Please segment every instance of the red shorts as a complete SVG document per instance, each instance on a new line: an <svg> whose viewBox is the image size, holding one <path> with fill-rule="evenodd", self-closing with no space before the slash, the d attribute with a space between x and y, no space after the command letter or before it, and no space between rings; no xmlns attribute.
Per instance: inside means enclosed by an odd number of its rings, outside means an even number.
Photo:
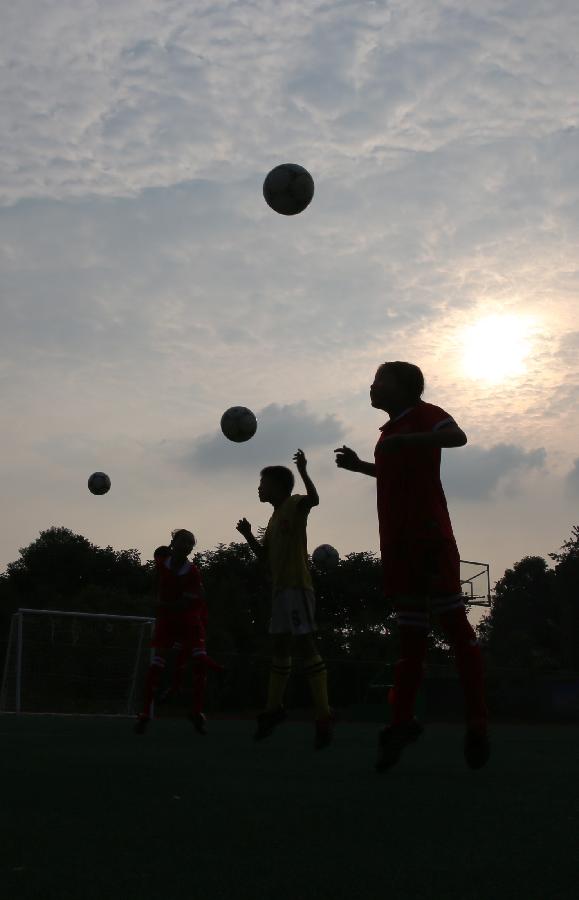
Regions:
<svg viewBox="0 0 579 900"><path fill-rule="evenodd" d="M170 649L177 643L186 649L205 649L205 629L204 625L197 616L188 616L184 615L170 616L165 615L157 617L153 636L150 646L159 649Z"/></svg>
<svg viewBox="0 0 579 900"><path fill-rule="evenodd" d="M455 540L432 541L421 539L409 540L405 542L393 543L381 547L385 597L392 599L398 596L418 595L432 597L446 595L462 594L462 587L460 581L460 557Z"/></svg>

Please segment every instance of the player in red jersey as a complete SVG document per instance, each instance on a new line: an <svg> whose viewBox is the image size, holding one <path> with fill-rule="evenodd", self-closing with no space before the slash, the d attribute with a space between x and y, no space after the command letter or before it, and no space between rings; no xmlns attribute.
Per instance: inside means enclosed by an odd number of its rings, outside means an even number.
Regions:
<svg viewBox="0 0 579 900"><path fill-rule="evenodd" d="M207 606L199 569L187 559L196 543L193 533L184 529L173 532L170 546L157 548L154 559L156 568L158 592L157 618L151 646L155 648L155 653L146 677L144 696L144 707L135 726L135 732L143 734L152 717L153 697L170 652L178 647L177 681L179 681L185 666L192 660L193 666L193 707L189 717L199 733L206 734L206 719L202 711L207 669L211 668L221 671L223 667L208 657L204 643L208 617Z"/></svg>
<svg viewBox="0 0 579 900"><path fill-rule="evenodd" d="M393 697L393 724L380 732L377 770L387 769L397 762L405 745L418 737L423 728L412 718L415 700L422 677L432 613L436 615L453 650L465 697L466 727L464 749L466 761L473 769L485 765L490 753L487 725L482 654L475 633L467 619L460 578L460 559L440 479L441 447L460 447L467 443L466 435L446 411L420 399L425 385L421 370L410 363L388 362L379 367L370 390L371 405L388 413L391 419L380 429L381 435L376 446L374 463L364 462L346 445L336 450L338 467L376 477L377 503L385 595L396 612L402 655L395 667Z"/></svg>

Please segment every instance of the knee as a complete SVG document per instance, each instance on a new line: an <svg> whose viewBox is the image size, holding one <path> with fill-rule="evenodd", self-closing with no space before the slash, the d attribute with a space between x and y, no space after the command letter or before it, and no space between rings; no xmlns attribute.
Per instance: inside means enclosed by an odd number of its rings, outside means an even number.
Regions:
<svg viewBox="0 0 579 900"><path fill-rule="evenodd" d="M273 644L273 652L275 657L280 658L286 658L290 656L291 648L291 635L281 635L275 637Z"/></svg>
<svg viewBox="0 0 579 900"><path fill-rule="evenodd" d="M296 638L296 644L300 655L304 657L304 659L309 659L318 654L317 646L313 637L310 633L305 635L301 635Z"/></svg>
<svg viewBox="0 0 579 900"><path fill-rule="evenodd" d="M469 622L466 615L466 610L462 610L440 616L440 624L450 644L455 648L474 647L478 646L478 642L475 631Z"/></svg>

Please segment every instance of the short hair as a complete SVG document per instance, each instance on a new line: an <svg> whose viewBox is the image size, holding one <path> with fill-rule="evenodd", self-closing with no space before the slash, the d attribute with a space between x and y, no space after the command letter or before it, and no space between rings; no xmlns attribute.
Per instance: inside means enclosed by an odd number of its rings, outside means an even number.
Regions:
<svg viewBox="0 0 579 900"><path fill-rule="evenodd" d="M159 559L164 558L170 555L171 553L170 547L165 545L161 545L155 549L154 554L154 559Z"/></svg>
<svg viewBox="0 0 579 900"><path fill-rule="evenodd" d="M261 476L268 476L273 480L289 495L291 495L295 482L293 472L285 466L268 466L261 470Z"/></svg>
<svg viewBox="0 0 579 900"><path fill-rule="evenodd" d="M171 536L172 538L171 543L171 547L176 537L179 537L183 535L187 535L192 541L193 546L197 545L195 537L192 532L186 529L179 529L172 531Z"/></svg>
<svg viewBox="0 0 579 900"><path fill-rule="evenodd" d="M424 377L422 372L418 366L407 362L397 361L383 363L379 368L378 372L383 372L384 370L393 375L404 394L411 401L417 402L424 391Z"/></svg>

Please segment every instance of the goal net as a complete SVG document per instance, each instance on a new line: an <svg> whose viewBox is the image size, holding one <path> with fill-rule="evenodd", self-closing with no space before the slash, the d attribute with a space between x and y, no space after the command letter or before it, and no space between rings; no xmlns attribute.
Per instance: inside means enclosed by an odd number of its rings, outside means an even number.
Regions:
<svg viewBox="0 0 579 900"><path fill-rule="evenodd" d="M150 641L154 619L141 617L48 610L19 609L12 617L0 693L0 710L7 712L32 712L82 714L133 715L137 710L145 674L151 658Z"/></svg>

